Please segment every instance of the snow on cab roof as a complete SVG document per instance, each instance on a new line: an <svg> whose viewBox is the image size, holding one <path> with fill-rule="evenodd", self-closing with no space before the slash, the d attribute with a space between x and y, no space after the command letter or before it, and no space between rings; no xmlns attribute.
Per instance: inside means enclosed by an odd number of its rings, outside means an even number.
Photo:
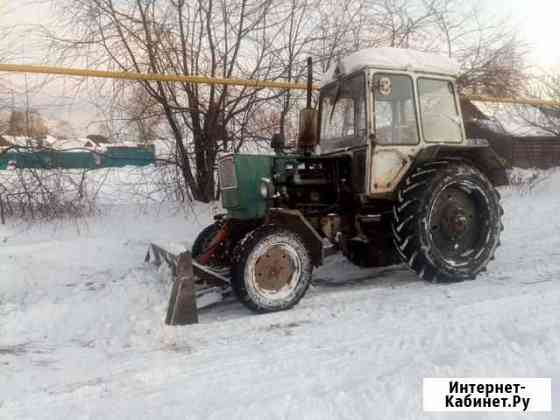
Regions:
<svg viewBox="0 0 560 420"><path fill-rule="evenodd" d="M371 48L358 51L343 58L336 64L330 67L322 79L322 84L325 84L335 79L335 75L342 74L347 74L365 67L372 67L386 69L411 71L441 74L456 77L460 71L460 66L456 61L444 55L428 53L407 49L383 47L381 48Z"/></svg>

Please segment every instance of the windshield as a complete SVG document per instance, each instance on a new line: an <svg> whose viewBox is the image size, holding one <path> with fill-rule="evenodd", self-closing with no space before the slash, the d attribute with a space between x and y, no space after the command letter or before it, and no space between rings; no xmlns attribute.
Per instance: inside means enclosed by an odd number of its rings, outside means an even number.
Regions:
<svg viewBox="0 0 560 420"><path fill-rule="evenodd" d="M455 99L453 83L446 80L442 80L422 78L418 80L418 87L420 103L422 124L424 139L429 142L460 142L462 139L462 132L461 119Z"/></svg>
<svg viewBox="0 0 560 420"><path fill-rule="evenodd" d="M418 130L414 97L413 81L410 76L394 74L385 74L379 73L374 76L375 96L375 120L376 142L380 144L393 144L398 145L418 143Z"/></svg>
<svg viewBox="0 0 560 420"><path fill-rule="evenodd" d="M337 149L357 146L362 144L366 144L365 79L363 73L329 86L323 89L321 93L321 148L322 152L329 152Z"/></svg>

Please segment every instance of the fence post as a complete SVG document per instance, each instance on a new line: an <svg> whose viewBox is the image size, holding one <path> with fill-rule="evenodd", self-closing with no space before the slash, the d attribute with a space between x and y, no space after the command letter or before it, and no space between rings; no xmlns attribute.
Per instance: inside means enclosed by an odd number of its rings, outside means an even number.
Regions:
<svg viewBox="0 0 560 420"><path fill-rule="evenodd" d="M2 225L5 225L5 220L4 207L2 195L0 193L0 221Z"/></svg>

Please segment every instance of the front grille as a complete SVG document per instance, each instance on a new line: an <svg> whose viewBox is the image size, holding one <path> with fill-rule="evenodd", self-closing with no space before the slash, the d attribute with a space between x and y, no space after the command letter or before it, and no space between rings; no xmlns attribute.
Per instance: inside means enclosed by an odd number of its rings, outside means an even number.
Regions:
<svg viewBox="0 0 560 420"><path fill-rule="evenodd" d="M237 183L235 167L234 161L233 157L228 157L221 160L219 164L219 172L221 189L231 189L237 187Z"/></svg>

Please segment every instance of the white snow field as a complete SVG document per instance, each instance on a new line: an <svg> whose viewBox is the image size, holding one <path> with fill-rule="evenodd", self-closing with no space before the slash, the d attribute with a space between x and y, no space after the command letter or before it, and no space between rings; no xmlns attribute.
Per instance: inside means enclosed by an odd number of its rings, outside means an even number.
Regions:
<svg viewBox="0 0 560 420"><path fill-rule="evenodd" d="M209 207L198 206L188 215L162 207L113 204L100 216L81 222L0 226L0 419L350 419L559 419L560 410L560 172L552 171L528 185L502 188L505 222L502 244L488 272L474 281L448 285L426 284L401 267L373 270L357 269L340 257L331 258L327 265L314 273L314 285L298 306L287 312L256 316L232 300L202 311L199 325L169 328L163 322L170 286L161 282L156 269L142 262L150 240L191 240L211 218ZM427 413L422 412L422 378L427 377L553 377L553 412L517 414ZM530 177L531 173L517 172L517 179Z"/></svg>

